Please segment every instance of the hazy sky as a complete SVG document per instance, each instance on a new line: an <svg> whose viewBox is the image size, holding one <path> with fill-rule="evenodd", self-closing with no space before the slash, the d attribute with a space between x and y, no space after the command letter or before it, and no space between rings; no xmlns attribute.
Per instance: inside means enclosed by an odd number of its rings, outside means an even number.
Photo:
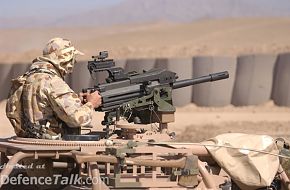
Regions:
<svg viewBox="0 0 290 190"><path fill-rule="evenodd" d="M116 24L154 22L164 20L175 22L192 22L193 20L231 17L249 17L247 16L268 17L277 16L281 17L290 16L290 0L129 0L40 0L0 0L0 28L20 28L43 27L89 26L110 25ZM109 8L114 5L118 7L115 10ZM102 9L104 11L98 11Z"/></svg>
<svg viewBox="0 0 290 190"><path fill-rule="evenodd" d="M97 7L101 9L102 7L118 3L123 0L0 0L0 18L7 18L30 17L37 17L37 15L43 15L48 16L52 18L65 16L70 15L74 15L74 13L79 12L96 9Z"/></svg>

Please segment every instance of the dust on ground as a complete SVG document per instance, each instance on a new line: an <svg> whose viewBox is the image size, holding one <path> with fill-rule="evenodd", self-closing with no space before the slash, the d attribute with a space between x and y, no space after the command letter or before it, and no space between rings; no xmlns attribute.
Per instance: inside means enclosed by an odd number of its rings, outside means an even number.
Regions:
<svg viewBox="0 0 290 190"><path fill-rule="evenodd" d="M264 121L258 122L245 121L241 122L225 122L219 125L217 124L213 124L197 125L193 124L185 127L177 136L176 141L183 142L200 142L211 138L224 133L243 133L252 134L269 135L275 138L281 137L287 139L290 143L290 121L286 122L268 122Z"/></svg>
<svg viewBox="0 0 290 190"><path fill-rule="evenodd" d="M169 125L171 130L175 131L177 135L177 141L195 142L199 142L223 133L239 133L260 134L264 134L276 137L282 137L290 140L290 108L286 107L281 107L274 105L273 101L270 101L264 104L256 106L251 106L237 107L233 106L219 107L199 107L193 104L190 104L181 108L177 108L175 116L175 122Z"/></svg>

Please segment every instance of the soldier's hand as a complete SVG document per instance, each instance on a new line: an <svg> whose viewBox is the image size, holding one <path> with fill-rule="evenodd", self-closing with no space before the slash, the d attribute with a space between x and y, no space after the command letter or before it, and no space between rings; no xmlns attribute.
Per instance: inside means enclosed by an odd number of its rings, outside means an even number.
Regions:
<svg viewBox="0 0 290 190"><path fill-rule="evenodd" d="M79 93L79 97L82 103L85 104L87 102L86 97L88 93L81 93L83 92Z"/></svg>
<svg viewBox="0 0 290 190"><path fill-rule="evenodd" d="M87 93L86 96L86 98L85 98L87 102L91 102L94 108L96 108L100 106L102 102L102 98L99 93L100 92L96 91L92 93Z"/></svg>

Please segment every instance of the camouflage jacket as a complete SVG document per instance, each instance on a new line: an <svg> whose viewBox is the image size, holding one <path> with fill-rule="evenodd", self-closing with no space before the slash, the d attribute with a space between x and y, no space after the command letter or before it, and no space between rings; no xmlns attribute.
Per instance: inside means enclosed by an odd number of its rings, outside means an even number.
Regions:
<svg viewBox="0 0 290 190"><path fill-rule="evenodd" d="M69 127L74 128L89 125L92 119L93 106L90 102L83 104L78 96L68 85L63 79L63 77L56 67L52 64L48 58L40 57L33 61L34 63L31 65L30 70L39 70L45 72L35 72L29 75L23 88L22 97L22 103L24 118L33 124L40 125L46 125L47 131L50 135L56 135L62 133L62 129L63 121Z"/></svg>

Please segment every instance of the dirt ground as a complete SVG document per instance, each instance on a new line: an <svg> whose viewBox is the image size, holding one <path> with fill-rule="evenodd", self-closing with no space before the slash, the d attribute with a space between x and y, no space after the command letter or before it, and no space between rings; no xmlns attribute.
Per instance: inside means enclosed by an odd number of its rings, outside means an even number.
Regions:
<svg viewBox="0 0 290 190"><path fill-rule="evenodd" d="M256 106L237 107L231 106L218 108L206 107L197 107L193 104L177 109L176 116L176 122L172 124L172 129L178 133L177 140L181 141L196 142L204 140L222 133L239 133L262 134L266 134L275 137L283 137L290 140L289 131L290 133L290 120L289 118L290 108L275 106L272 101L262 105Z"/></svg>
<svg viewBox="0 0 290 190"><path fill-rule="evenodd" d="M290 108L274 106L272 102L265 103L267 104L256 106L238 107L230 106L217 108L211 107L198 107L193 104L178 108L175 115L175 122L168 125L171 132L174 131L177 136L176 141L193 142L198 142L215 136L219 134L233 132L257 134L266 134L275 137L283 137L290 140ZM1 128L0 137L8 137L14 135L13 129L5 115L5 101L0 102L0 122ZM103 117L103 113L94 113L93 125L99 129L103 128L100 124Z"/></svg>

